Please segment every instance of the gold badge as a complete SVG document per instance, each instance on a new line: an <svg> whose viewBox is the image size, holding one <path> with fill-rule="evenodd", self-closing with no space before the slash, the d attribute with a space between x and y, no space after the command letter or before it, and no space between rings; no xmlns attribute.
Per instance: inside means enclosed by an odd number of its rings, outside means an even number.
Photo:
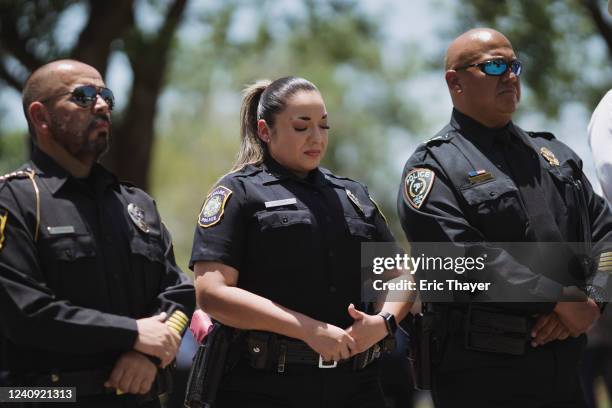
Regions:
<svg viewBox="0 0 612 408"><path fill-rule="evenodd" d="M8 211L4 209L0 209L0 251L3 247L5 242L5 236L4 232L8 218Z"/></svg>
<svg viewBox="0 0 612 408"><path fill-rule="evenodd" d="M128 213L131 219L138 228L142 231L147 234L150 232L150 227L146 224L145 219L145 215L144 211L134 204L130 203L127 208Z"/></svg>
<svg viewBox="0 0 612 408"><path fill-rule="evenodd" d="M405 179L405 187L404 191L406 200L416 209L420 208L431 190L435 178L435 174L432 170L425 168L415 168L408 173Z"/></svg>
<svg viewBox="0 0 612 408"><path fill-rule="evenodd" d="M540 152L544 158L548 161L550 165L555 166L559 166L560 163L552 151L545 147L541 147Z"/></svg>
<svg viewBox="0 0 612 408"><path fill-rule="evenodd" d="M206 228L214 225L219 222L223 215L225 206L232 192L231 190L223 186L218 186L208 196L203 206L199 216L198 223L201 227Z"/></svg>

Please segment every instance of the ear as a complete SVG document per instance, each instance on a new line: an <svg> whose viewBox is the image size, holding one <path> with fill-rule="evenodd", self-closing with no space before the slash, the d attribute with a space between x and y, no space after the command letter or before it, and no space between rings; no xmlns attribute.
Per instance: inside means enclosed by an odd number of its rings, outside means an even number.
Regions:
<svg viewBox="0 0 612 408"><path fill-rule="evenodd" d="M258 133L259 138L265 143L269 143L271 139L271 132L265 120L264 119L260 119L257 123Z"/></svg>
<svg viewBox="0 0 612 408"><path fill-rule="evenodd" d="M449 91L453 94L457 94L462 92L462 85L459 76L455 70L448 70L445 74L445 78Z"/></svg>
<svg viewBox="0 0 612 408"><path fill-rule="evenodd" d="M30 104L28 108L28 115L33 127L35 130L37 135L43 135L50 132L50 115L45 105L38 101L35 101Z"/></svg>

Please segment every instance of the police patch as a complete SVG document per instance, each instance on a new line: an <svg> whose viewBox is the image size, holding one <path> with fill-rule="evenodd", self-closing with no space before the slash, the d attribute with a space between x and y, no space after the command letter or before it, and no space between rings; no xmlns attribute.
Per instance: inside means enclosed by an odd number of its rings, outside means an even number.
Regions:
<svg viewBox="0 0 612 408"><path fill-rule="evenodd" d="M8 218L8 211L4 209L0 209L0 251L3 247L5 242L5 235L4 233Z"/></svg>
<svg viewBox="0 0 612 408"><path fill-rule="evenodd" d="M432 170L424 168L415 168L408 173L405 179L405 185L404 194L406 199L415 209L419 209L423 204L433 185L435 177L435 174Z"/></svg>
<svg viewBox="0 0 612 408"><path fill-rule="evenodd" d="M223 186L217 186L208 196L203 206L199 216L198 223L201 227L206 228L218 223L223 216L224 208L232 192L231 190Z"/></svg>

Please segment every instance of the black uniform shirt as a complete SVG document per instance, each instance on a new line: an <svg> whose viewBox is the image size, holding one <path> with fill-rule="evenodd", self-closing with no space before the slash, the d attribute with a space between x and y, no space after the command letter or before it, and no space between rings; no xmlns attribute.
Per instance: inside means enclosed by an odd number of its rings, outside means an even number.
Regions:
<svg viewBox="0 0 612 408"><path fill-rule="evenodd" d="M135 320L177 307L190 316L194 307L195 298L192 284L176 265L170 235L162 223L153 199L141 190L118 182L116 178L97 163L87 179L76 179L41 151L35 149L32 162L24 167L35 171L34 182L23 172L8 177L0 182L0 222L6 220L1 236L0 263L0 332L4 338L3 363L13 372L29 373L39 371L112 367L121 352L132 349L137 336ZM133 213L141 215L130 216L129 205ZM137 226L140 218L143 229Z"/></svg>
<svg viewBox="0 0 612 408"><path fill-rule="evenodd" d="M461 278L493 282L504 291L533 295L532 301L551 301L551 303L529 303L515 306L534 312L551 310L567 282L557 276L552 278L536 268L531 261L510 253L500 245L492 247L492 243L517 242L582 242L592 249L594 260L607 258L612 234L612 216L603 199L594 193L590 184L582 172L582 162L572 150L548 133L527 133L511 122L502 129L489 129L455 109L450 124L429 141L419 146L406 164L398 198L398 210L403 228L409 240L415 242L442 242L471 243L489 256L487 263L488 277L476 271ZM410 182L406 178L416 168L435 173L430 188L425 194L410 196L406 189ZM550 263L555 261L552 256L543 261Z"/></svg>
<svg viewBox="0 0 612 408"><path fill-rule="evenodd" d="M239 271L238 286L316 319L342 327L348 327L353 321L346 310L349 303L360 304L360 243L370 241L393 242L393 238L383 217L369 196L365 186L349 179L336 176L324 169L317 169L309 173L307 179L299 179L269 157L264 164L258 167L249 165L240 171L226 175L212 191L200 214L200 225L196 229L190 267L199 261L216 261L233 267ZM217 193L227 201L223 206L212 206ZM219 192L224 187L232 192Z"/></svg>

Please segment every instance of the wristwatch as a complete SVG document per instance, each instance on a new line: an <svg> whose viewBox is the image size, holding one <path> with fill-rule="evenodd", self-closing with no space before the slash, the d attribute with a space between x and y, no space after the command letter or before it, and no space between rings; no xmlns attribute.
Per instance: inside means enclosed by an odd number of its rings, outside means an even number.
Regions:
<svg viewBox="0 0 612 408"><path fill-rule="evenodd" d="M378 315L382 317L383 317L387 330L389 336L394 336L396 332L398 326L394 315L388 312L383 312Z"/></svg>

